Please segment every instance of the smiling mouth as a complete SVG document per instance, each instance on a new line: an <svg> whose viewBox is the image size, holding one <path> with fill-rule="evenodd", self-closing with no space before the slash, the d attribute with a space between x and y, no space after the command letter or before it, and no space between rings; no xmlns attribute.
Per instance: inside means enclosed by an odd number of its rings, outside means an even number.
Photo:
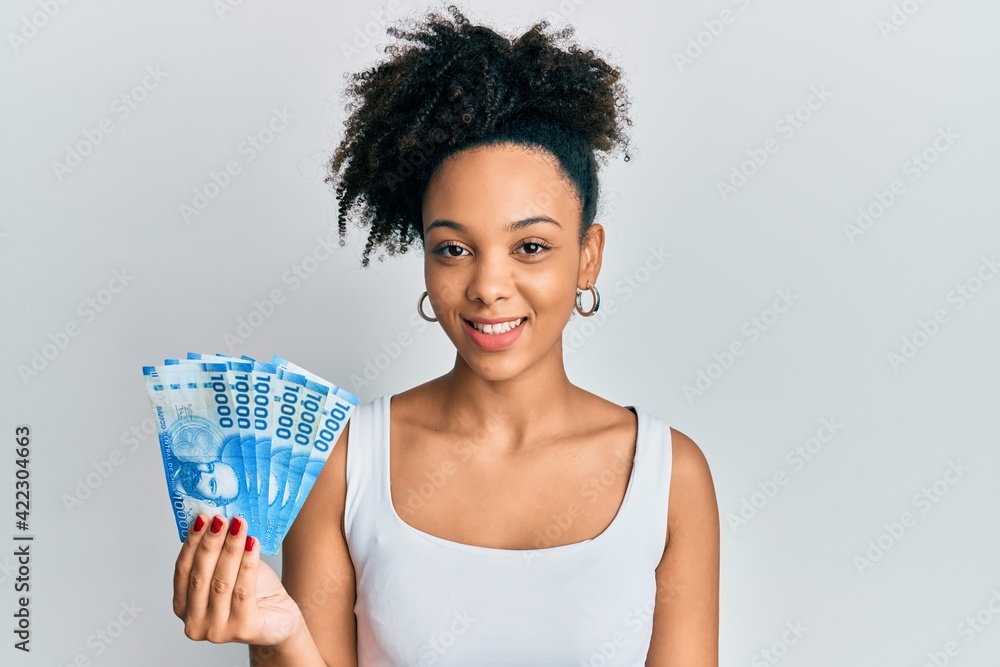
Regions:
<svg viewBox="0 0 1000 667"><path fill-rule="evenodd" d="M527 318L520 318L501 323L493 324L484 324L475 322L468 320L464 320L469 325L481 333L494 335L506 333L516 328L524 323Z"/></svg>

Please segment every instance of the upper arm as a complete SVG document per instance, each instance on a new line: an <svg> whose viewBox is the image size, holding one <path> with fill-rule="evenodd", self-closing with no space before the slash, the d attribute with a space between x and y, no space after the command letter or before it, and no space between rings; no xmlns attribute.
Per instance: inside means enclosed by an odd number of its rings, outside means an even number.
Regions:
<svg viewBox="0 0 1000 667"><path fill-rule="evenodd" d="M656 570L657 593L654 611L651 643L646 662L647 666L683 665L687 667L718 667L719 583L720 522L714 484L707 460L699 447L686 435L671 428L672 456L671 477L668 504L668 535L664 554Z"/></svg>
<svg viewBox="0 0 1000 667"><path fill-rule="evenodd" d="M346 488L346 461L349 426L349 420L345 425L304 504L288 532L282 547L282 581L287 591L300 607L307 626L326 664L335 667L357 664L356 621L353 609L356 597L355 574L343 529Z"/></svg>

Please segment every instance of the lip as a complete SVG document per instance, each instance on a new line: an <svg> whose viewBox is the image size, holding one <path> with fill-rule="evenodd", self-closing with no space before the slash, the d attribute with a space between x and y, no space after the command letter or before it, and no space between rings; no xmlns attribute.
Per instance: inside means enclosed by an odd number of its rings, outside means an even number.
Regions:
<svg viewBox="0 0 1000 667"><path fill-rule="evenodd" d="M510 347L521 335L528 321L524 317L522 323L517 327L503 334L487 334L480 332L470 325L468 320L462 317L463 328L471 341L480 348L489 351L496 351ZM476 318L471 320L475 322L493 324L520 318L514 318L486 320Z"/></svg>
<svg viewBox="0 0 1000 667"><path fill-rule="evenodd" d="M521 318L523 316L512 316L510 317L498 318L494 319L472 318L462 318L467 319L470 321L482 324L494 324L516 320Z"/></svg>

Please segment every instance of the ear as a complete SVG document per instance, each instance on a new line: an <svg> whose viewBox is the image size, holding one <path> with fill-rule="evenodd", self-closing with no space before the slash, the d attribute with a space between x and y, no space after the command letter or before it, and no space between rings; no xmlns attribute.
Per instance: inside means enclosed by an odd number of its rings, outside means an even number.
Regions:
<svg viewBox="0 0 1000 667"><path fill-rule="evenodd" d="M590 285L596 284L601 265L605 238L603 226L595 222L589 228L581 247L580 266L577 283L578 289L585 290Z"/></svg>

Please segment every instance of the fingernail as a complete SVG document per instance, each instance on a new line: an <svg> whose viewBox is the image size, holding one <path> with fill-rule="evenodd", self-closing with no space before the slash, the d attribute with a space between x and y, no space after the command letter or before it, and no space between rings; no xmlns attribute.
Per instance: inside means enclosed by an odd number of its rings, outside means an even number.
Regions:
<svg viewBox="0 0 1000 667"><path fill-rule="evenodd" d="M231 522L229 532L231 536L236 536L239 532L241 528L241 523L239 517L234 517Z"/></svg>
<svg viewBox="0 0 1000 667"><path fill-rule="evenodd" d="M200 514L193 525L193 529L196 533L201 531L205 524L205 520Z"/></svg>
<svg viewBox="0 0 1000 667"><path fill-rule="evenodd" d="M254 544L254 539L251 535L246 536L245 551L249 552L253 550Z"/></svg>
<svg viewBox="0 0 1000 667"><path fill-rule="evenodd" d="M212 520L211 524L210 529L213 534L218 534L221 530L225 522L223 520L220 516L216 515Z"/></svg>

